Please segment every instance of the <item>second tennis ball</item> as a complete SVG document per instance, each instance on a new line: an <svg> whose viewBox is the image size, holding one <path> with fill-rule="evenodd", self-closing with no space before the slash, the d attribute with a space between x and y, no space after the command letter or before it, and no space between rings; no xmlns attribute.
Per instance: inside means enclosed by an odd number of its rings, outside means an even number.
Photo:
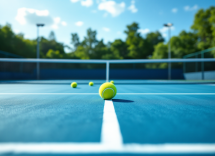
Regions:
<svg viewBox="0 0 215 156"><path fill-rule="evenodd" d="M76 82L72 82L71 85L71 87L76 88L77 87L77 83Z"/></svg>
<svg viewBox="0 0 215 156"><path fill-rule="evenodd" d="M93 86L95 84L93 82L89 82L89 86Z"/></svg>

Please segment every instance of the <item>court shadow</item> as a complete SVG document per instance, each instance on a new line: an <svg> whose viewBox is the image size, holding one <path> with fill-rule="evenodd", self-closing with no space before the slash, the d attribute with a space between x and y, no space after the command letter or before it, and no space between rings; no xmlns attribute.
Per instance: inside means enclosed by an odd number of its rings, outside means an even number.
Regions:
<svg viewBox="0 0 215 156"><path fill-rule="evenodd" d="M131 100L119 99L112 99L113 102L121 102L128 103L135 102Z"/></svg>

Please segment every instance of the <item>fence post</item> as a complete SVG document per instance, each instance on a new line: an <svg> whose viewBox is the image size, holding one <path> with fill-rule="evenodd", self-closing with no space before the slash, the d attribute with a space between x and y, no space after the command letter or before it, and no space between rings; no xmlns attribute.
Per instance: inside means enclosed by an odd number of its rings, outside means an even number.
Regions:
<svg viewBox="0 0 215 156"><path fill-rule="evenodd" d="M204 80L204 62L201 62L201 66L202 74L202 80ZM201 53L201 57L203 60L204 56L204 53Z"/></svg>
<svg viewBox="0 0 215 156"><path fill-rule="evenodd" d="M106 64L106 82L109 82L109 61L107 61Z"/></svg>
<svg viewBox="0 0 215 156"><path fill-rule="evenodd" d="M196 62L195 65L195 71L198 72L198 62ZM198 58L197 54L196 57L195 55L196 59Z"/></svg>
<svg viewBox="0 0 215 156"><path fill-rule="evenodd" d="M184 75L186 71L186 65L184 61L183 63L183 71Z"/></svg>

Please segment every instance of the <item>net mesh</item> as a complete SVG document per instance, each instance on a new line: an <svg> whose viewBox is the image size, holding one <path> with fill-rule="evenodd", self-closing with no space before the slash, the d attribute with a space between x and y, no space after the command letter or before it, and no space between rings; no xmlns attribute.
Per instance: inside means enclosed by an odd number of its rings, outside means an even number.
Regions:
<svg viewBox="0 0 215 156"><path fill-rule="evenodd" d="M37 59L32 59L32 61L24 62L26 61L16 62L17 59L11 59L3 62L0 58L0 80L17 80L24 79L22 80L33 79L37 79L38 75L37 68L37 63L39 63L39 78L42 79L87 79L106 79L107 70L106 65L106 61L110 62L108 75L109 79L115 79L126 80L130 79L157 80L169 80L168 73L169 72L168 65L169 62L160 62L155 60L153 63L149 63L146 61L139 62L134 60L130 60L127 63L126 60L115 60L112 63L111 60L105 60L101 63L94 62L92 61L88 63L81 60L78 62L67 62L63 60L56 62L56 60L49 60L41 62L37 62ZM208 62L207 59L200 59L198 60L203 60L203 62L186 62L186 59L181 59L177 62L171 62L171 79L176 80L183 80L188 79L185 77L191 73L205 72L203 73L209 72L215 72L215 59ZM211 79L215 79L212 75ZM192 59L197 59L196 57Z"/></svg>

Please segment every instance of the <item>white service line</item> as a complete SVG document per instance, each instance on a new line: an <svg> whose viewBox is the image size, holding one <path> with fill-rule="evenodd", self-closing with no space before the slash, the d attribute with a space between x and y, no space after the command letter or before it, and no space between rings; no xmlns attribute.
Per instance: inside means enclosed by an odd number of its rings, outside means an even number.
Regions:
<svg viewBox="0 0 215 156"><path fill-rule="evenodd" d="M117 93L117 95L215 95L215 93Z"/></svg>

